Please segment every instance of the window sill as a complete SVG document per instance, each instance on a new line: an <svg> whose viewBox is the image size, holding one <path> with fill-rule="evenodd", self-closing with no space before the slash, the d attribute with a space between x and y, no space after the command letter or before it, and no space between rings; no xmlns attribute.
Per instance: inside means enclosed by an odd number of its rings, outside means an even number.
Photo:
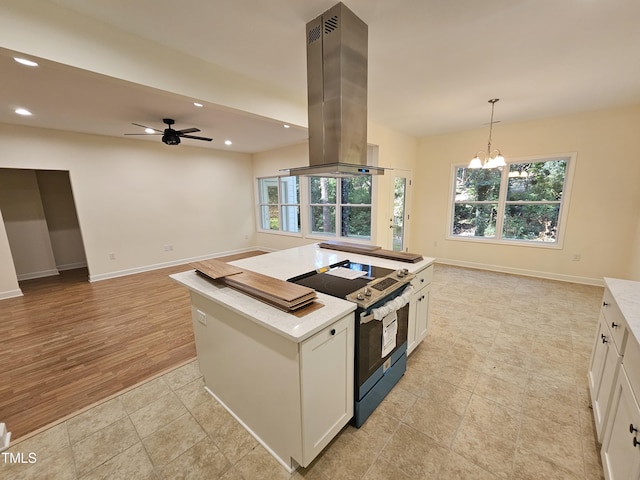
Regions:
<svg viewBox="0 0 640 480"><path fill-rule="evenodd" d="M511 240L487 238L468 236L455 236L449 235L445 239L456 241L476 243L481 243L506 246L527 247L560 250L563 248L561 242L537 242L517 240Z"/></svg>
<svg viewBox="0 0 640 480"><path fill-rule="evenodd" d="M279 230L271 230L257 229L257 233L260 234L283 235L281 236L295 237L302 238L303 236L301 232L287 232Z"/></svg>

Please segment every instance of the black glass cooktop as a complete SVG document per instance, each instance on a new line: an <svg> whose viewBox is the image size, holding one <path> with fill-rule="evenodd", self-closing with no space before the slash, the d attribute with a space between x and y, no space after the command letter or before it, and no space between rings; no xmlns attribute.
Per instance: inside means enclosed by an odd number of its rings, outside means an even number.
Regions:
<svg viewBox="0 0 640 480"><path fill-rule="evenodd" d="M316 291L340 298L344 298L349 294L363 288L374 279L386 276L395 271L391 269L353 262L347 260L310 272L289 279L287 281L312 288ZM341 267L361 272L365 272L365 275L355 279L342 278L326 273L329 269Z"/></svg>

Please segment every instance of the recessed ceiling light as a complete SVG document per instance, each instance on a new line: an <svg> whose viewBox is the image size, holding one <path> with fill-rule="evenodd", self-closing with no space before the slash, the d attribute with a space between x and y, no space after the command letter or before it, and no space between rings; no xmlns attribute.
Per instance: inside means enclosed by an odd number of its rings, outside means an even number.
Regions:
<svg viewBox="0 0 640 480"><path fill-rule="evenodd" d="M14 60L19 63L24 65L33 67L38 66L38 63L35 62L27 59L16 57L14 57Z"/></svg>
<svg viewBox="0 0 640 480"><path fill-rule="evenodd" d="M284 124L283 127L287 129L290 128L290 125L286 124Z"/></svg>
<svg viewBox="0 0 640 480"><path fill-rule="evenodd" d="M230 140L225 140L224 144L228 146L232 145L232 141Z"/></svg>
<svg viewBox="0 0 640 480"><path fill-rule="evenodd" d="M17 108L16 110L15 108L15 113L20 114L18 115L29 116L33 114L29 111L23 108Z"/></svg>
<svg viewBox="0 0 640 480"><path fill-rule="evenodd" d="M151 128L145 128L145 133L150 134L156 133L155 132L155 130Z"/></svg>
<svg viewBox="0 0 640 480"><path fill-rule="evenodd" d="M197 107L203 107L203 104L196 102L194 102L193 105Z"/></svg>

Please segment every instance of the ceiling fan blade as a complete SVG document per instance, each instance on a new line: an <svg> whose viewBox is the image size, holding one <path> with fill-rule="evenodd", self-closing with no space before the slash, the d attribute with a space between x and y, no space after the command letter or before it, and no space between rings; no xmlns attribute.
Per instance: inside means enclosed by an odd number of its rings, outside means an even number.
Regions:
<svg viewBox="0 0 640 480"><path fill-rule="evenodd" d="M163 133L163 131L154 128L139 124L135 123L132 123L133 125L141 127L146 129L150 129L154 130L154 131L159 133Z"/></svg>
<svg viewBox="0 0 640 480"><path fill-rule="evenodd" d="M186 128L188 129L176 130L176 131L179 135L198 132L201 131L197 128Z"/></svg>
<svg viewBox="0 0 640 480"><path fill-rule="evenodd" d="M164 132L157 132L159 133L154 133L150 134L146 133L126 133L123 135L136 136L149 136L160 135Z"/></svg>
<svg viewBox="0 0 640 480"><path fill-rule="evenodd" d="M197 136L187 135L180 135L180 137L185 138L200 140L205 141L212 141L212 139L210 138Z"/></svg>

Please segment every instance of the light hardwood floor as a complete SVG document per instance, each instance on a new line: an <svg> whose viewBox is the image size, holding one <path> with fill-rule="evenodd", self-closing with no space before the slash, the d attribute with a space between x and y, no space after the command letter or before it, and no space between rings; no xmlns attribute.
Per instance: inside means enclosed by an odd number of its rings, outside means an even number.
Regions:
<svg viewBox="0 0 640 480"><path fill-rule="evenodd" d="M24 296L0 301L0 421L4 422L15 440L154 376L192 360L196 357L188 291L170 279L168 275L189 269L188 264L92 283L87 282L87 269L62 272L59 276L27 281L20 283ZM249 252L219 259L229 261L266 252Z"/></svg>

